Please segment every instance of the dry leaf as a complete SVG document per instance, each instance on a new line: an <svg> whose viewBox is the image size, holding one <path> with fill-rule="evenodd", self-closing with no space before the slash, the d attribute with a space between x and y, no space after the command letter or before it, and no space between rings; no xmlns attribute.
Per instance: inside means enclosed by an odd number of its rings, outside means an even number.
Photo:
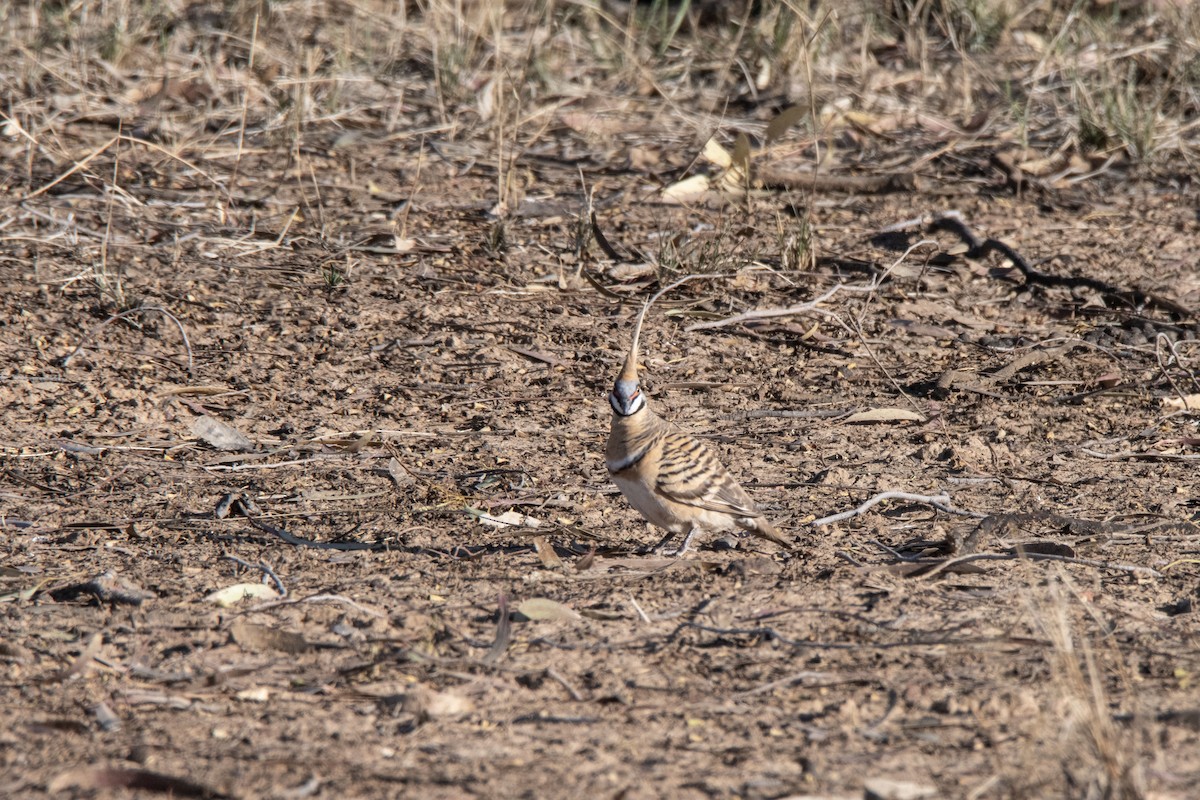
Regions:
<svg viewBox="0 0 1200 800"><path fill-rule="evenodd" d="M52 794L74 789L90 792L98 789L117 788L140 789L179 797L224 798L229 796L188 780L148 770L104 767L82 767L63 772L49 782L46 790Z"/></svg>
<svg viewBox="0 0 1200 800"><path fill-rule="evenodd" d="M424 716L437 718L461 716L473 712L474 708L473 702L466 696L452 691L434 691L421 686L415 690L406 694L404 704L405 710Z"/></svg>
<svg viewBox="0 0 1200 800"><path fill-rule="evenodd" d="M497 82L494 77L478 89L476 96L478 113L481 120L486 121L492 117L495 109L497 89Z"/></svg>
<svg viewBox="0 0 1200 800"><path fill-rule="evenodd" d="M640 263L636 264L618 264L606 270L606 274L614 280L622 282L627 282L636 280L653 275L656 271L655 265L650 263Z"/></svg>
<svg viewBox="0 0 1200 800"><path fill-rule="evenodd" d="M924 422L926 418L922 415L910 409L894 408L878 408L856 413L845 419L844 423L871 423L907 421Z"/></svg>
<svg viewBox="0 0 1200 800"><path fill-rule="evenodd" d="M715 165L723 169L727 169L735 163L732 155L721 145L712 137L706 143L702 152L703 157Z"/></svg>
<svg viewBox="0 0 1200 800"><path fill-rule="evenodd" d="M630 148L628 159L630 168L636 171L645 172L649 172L660 165L662 160L660 151L656 149L646 146L634 146Z"/></svg>
<svg viewBox="0 0 1200 800"><path fill-rule="evenodd" d="M146 690L135 690L131 689L120 692L122 698L126 704L133 706L142 705L161 706L177 710L183 710L191 707L192 701L186 697L168 694L162 691Z"/></svg>
<svg viewBox="0 0 1200 800"><path fill-rule="evenodd" d="M562 569L564 566L562 561L552 547L544 537L538 536L533 539L536 551L539 558L544 567L555 569Z"/></svg>
<svg viewBox="0 0 1200 800"><path fill-rule="evenodd" d="M883 133L900 127L906 122L893 115L877 115L866 111L856 110L848 110L840 115L845 122L862 130L877 134Z"/></svg>
<svg viewBox="0 0 1200 800"><path fill-rule="evenodd" d="M769 143L777 139L803 118L806 113L806 109L798 105L794 105L781 112L768 124L764 135L765 141Z"/></svg>
<svg viewBox="0 0 1200 800"><path fill-rule="evenodd" d="M96 632L91 635L80 653L65 670L56 677L64 680L70 677L86 673L91 666L93 659L100 654L103 643L103 636L101 632Z"/></svg>
<svg viewBox="0 0 1200 800"><path fill-rule="evenodd" d="M576 621L582 618L579 614L567 606L547 598L530 598L520 603L516 610L530 620L545 620Z"/></svg>
<svg viewBox="0 0 1200 800"><path fill-rule="evenodd" d="M1163 399L1162 404L1164 408L1173 411L1196 410L1200 410L1200 394L1188 394L1190 395L1168 397Z"/></svg>
<svg viewBox="0 0 1200 800"><path fill-rule="evenodd" d="M4 124L0 126L0 132L4 137L15 138L25 133L24 130L20 125L18 121L12 118L6 118Z"/></svg>
<svg viewBox="0 0 1200 800"><path fill-rule="evenodd" d="M747 180L747 172L741 165L737 165L721 174L716 187L721 191L729 195L736 197L741 197L746 193L748 181Z"/></svg>
<svg viewBox="0 0 1200 800"><path fill-rule="evenodd" d="M884 778L868 779L863 785L864 793L864 800L930 800L939 796L938 788L929 785Z"/></svg>
<svg viewBox="0 0 1200 800"><path fill-rule="evenodd" d="M254 444L240 432L208 415L204 415L194 420L192 428L194 434L216 449L226 451L249 451L254 449Z"/></svg>
<svg viewBox="0 0 1200 800"><path fill-rule="evenodd" d="M483 658L484 663L495 663L503 656L511 642L511 629L512 621L510 616L507 596L501 592L498 599L497 628L494 641L488 652Z"/></svg>
<svg viewBox="0 0 1200 800"><path fill-rule="evenodd" d="M732 166L738 168L744 172L748 171L750 162L750 145L749 140L745 133L739 132L736 138L734 151L732 157Z"/></svg>
<svg viewBox="0 0 1200 800"><path fill-rule="evenodd" d="M1076 551L1068 544L1043 540L1024 543L1019 544L1009 549L1009 552L1019 556L1024 555L1050 555L1071 558L1076 557Z"/></svg>
<svg viewBox="0 0 1200 800"><path fill-rule="evenodd" d="M596 548L594 544L588 552L577 560L574 565L576 571L585 571L594 566L596 555Z"/></svg>
<svg viewBox="0 0 1200 800"><path fill-rule="evenodd" d="M710 186L708 177L704 175L695 175L669 186L663 190L662 196L664 200L672 202L683 203L699 199L708 193Z"/></svg>
<svg viewBox="0 0 1200 800"><path fill-rule="evenodd" d="M754 79L754 86L760 92L765 92L770 85L774 74L772 59L765 57L760 57L757 63L758 67L758 71Z"/></svg>
<svg viewBox="0 0 1200 800"><path fill-rule="evenodd" d="M269 600L276 599L281 595L272 587L261 583L238 583L213 592L206 596L205 600L225 609L249 598Z"/></svg>
<svg viewBox="0 0 1200 800"><path fill-rule="evenodd" d="M258 686L238 691L234 696L239 700L247 702L264 703L268 701L270 697L270 691L269 687L263 686Z"/></svg>
<svg viewBox="0 0 1200 800"><path fill-rule="evenodd" d="M236 621L230 627L230 633L234 641L240 646L249 650L277 650L289 653L301 653L312 649L313 645L300 634L242 621Z"/></svg>
<svg viewBox="0 0 1200 800"><path fill-rule="evenodd" d="M561 114L561 120L566 126L579 133L594 137L609 137L628 132L632 129L627 119L619 115L608 115L584 111L572 111Z"/></svg>
<svg viewBox="0 0 1200 800"><path fill-rule="evenodd" d="M536 528L542 525L541 520L511 510L497 516L490 515L473 509L467 509L467 511L478 518L481 523L494 527L502 528L515 526Z"/></svg>
<svg viewBox="0 0 1200 800"><path fill-rule="evenodd" d="M1012 39L1016 44L1025 46L1035 52L1040 53L1044 52L1047 48L1047 40L1040 34L1027 30L1013 30Z"/></svg>

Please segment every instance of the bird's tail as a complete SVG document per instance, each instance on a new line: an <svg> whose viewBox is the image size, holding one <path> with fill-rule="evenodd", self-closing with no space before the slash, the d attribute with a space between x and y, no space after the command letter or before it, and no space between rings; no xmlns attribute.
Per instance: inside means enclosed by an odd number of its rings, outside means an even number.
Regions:
<svg viewBox="0 0 1200 800"><path fill-rule="evenodd" d="M785 549L789 550L793 549L792 544L788 542L778 530L764 518L760 517L751 519L752 527L748 526L747 531L758 537L776 544Z"/></svg>

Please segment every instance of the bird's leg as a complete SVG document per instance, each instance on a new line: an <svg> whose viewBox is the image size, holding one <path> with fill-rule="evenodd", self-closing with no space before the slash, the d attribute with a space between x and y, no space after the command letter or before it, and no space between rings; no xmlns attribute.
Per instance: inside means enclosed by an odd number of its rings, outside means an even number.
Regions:
<svg viewBox="0 0 1200 800"><path fill-rule="evenodd" d="M690 525L682 543L680 547L670 554L674 556L681 556L688 550L693 539L699 529L695 524Z"/></svg>
<svg viewBox="0 0 1200 800"><path fill-rule="evenodd" d="M665 549L667 544L673 539L676 534L674 531L668 531L666 535L648 551L657 555L670 555L674 553Z"/></svg>

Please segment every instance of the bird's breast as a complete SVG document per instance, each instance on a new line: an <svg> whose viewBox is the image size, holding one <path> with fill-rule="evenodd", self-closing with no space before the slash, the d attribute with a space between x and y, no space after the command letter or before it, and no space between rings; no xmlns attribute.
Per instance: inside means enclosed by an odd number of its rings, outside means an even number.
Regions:
<svg viewBox="0 0 1200 800"><path fill-rule="evenodd" d="M678 533L687 527L654 490L653 482L628 473L614 473L610 476L633 508L639 512L649 522L666 530Z"/></svg>

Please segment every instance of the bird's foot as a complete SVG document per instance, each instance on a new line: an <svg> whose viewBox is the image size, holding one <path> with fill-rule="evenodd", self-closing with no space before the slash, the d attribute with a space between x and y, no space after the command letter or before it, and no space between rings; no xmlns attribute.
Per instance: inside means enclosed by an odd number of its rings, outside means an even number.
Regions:
<svg viewBox="0 0 1200 800"><path fill-rule="evenodd" d="M662 550L662 554L669 557L679 557L687 552L698 529L694 526L689 529L680 546L676 549L669 551L662 548L669 539L660 543L659 549Z"/></svg>

